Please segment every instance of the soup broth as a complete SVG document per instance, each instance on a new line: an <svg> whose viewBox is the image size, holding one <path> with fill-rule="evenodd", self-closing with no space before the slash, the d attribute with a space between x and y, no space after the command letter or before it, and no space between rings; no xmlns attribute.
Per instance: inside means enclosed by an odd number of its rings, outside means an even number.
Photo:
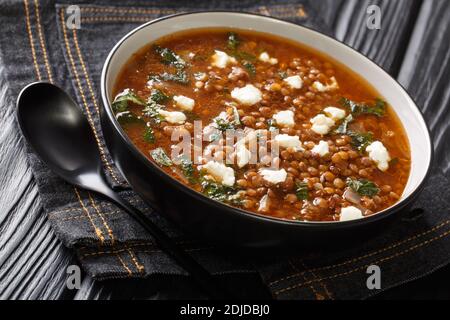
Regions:
<svg viewBox="0 0 450 320"><path fill-rule="evenodd" d="M131 140L142 153L172 177L210 198L255 213L283 219L306 221L342 221L362 218L380 211L396 203L404 190L410 171L410 150L403 127L391 107L363 78L325 55L303 45L276 36L241 30L215 29L198 29L170 35L148 45L132 56L123 68L115 84L113 109L119 122ZM179 136L189 136L191 156L186 153L173 158L172 154L180 142ZM240 132L230 143L226 134ZM201 146L193 142L196 138L201 141Z"/></svg>

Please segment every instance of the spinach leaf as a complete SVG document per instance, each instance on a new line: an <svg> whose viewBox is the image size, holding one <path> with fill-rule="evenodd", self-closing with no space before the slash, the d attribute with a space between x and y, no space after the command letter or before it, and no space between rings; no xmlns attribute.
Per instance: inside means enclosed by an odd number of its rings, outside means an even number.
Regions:
<svg viewBox="0 0 450 320"><path fill-rule="evenodd" d="M160 103L159 104L167 102L169 100L169 96L167 95L162 91L158 89L153 89L151 92L150 99L156 103Z"/></svg>
<svg viewBox="0 0 450 320"><path fill-rule="evenodd" d="M353 121L353 117L350 113L340 124L334 131L333 133L336 134L347 134L349 131L348 127L349 123Z"/></svg>
<svg viewBox="0 0 450 320"><path fill-rule="evenodd" d="M160 82L163 81L170 81L182 84L188 84L189 82L189 78L188 74L184 71L183 70L179 70L174 74L166 72L159 74L150 75L148 80L152 80Z"/></svg>
<svg viewBox="0 0 450 320"><path fill-rule="evenodd" d="M139 105L145 105L145 101L134 93L133 91L129 89L125 89L125 90L117 95L114 100L112 104L112 108L115 114L119 112L123 112L128 110L129 104L129 103L133 103Z"/></svg>
<svg viewBox="0 0 450 320"><path fill-rule="evenodd" d="M237 193L235 188L222 185L211 180L205 179L203 177L201 184L203 193L210 198L217 201L228 203L236 205L241 205L242 203L241 199L239 198L239 194Z"/></svg>
<svg viewBox="0 0 450 320"><path fill-rule="evenodd" d="M150 150L150 154L156 163L157 162L159 165L164 166L172 166L173 162L172 161L162 148L157 148L151 151Z"/></svg>
<svg viewBox="0 0 450 320"><path fill-rule="evenodd" d="M115 114L116 118L121 125L124 125L132 123L144 123L144 120L133 113L129 111L125 111L123 112L119 112Z"/></svg>
<svg viewBox="0 0 450 320"><path fill-rule="evenodd" d="M151 127L147 126L144 131L143 136L144 141L151 144L155 143L155 138L153 129Z"/></svg>
<svg viewBox="0 0 450 320"><path fill-rule="evenodd" d="M393 166L399 163L399 158L397 157L395 158L394 158L389 161L389 165L392 166Z"/></svg>
<svg viewBox="0 0 450 320"><path fill-rule="evenodd" d="M196 183L195 174L195 170L192 161L186 157L182 156L180 156L178 160L178 164L182 171L184 175L188 180L189 182L193 184Z"/></svg>
<svg viewBox="0 0 450 320"><path fill-rule="evenodd" d="M308 186L306 182L298 182L296 185L296 190L295 192L298 200L307 200L309 196L308 191Z"/></svg>
<svg viewBox="0 0 450 320"><path fill-rule="evenodd" d="M221 118L215 118L214 121L217 129L218 129L223 132L230 129L235 129L235 127L233 123L231 123L225 119Z"/></svg>
<svg viewBox="0 0 450 320"><path fill-rule="evenodd" d="M256 60L256 56L254 56L254 55L244 51L237 51L232 54L236 59L237 59L240 61L255 62Z"/></svg>
<svg viewBox="0 0 450 320"><path fill-rule="evenodd" d="M232 32L228 33L227 47L231 50L234 51L236 50L240 43L240 40L238 36L235 32Z"/></svg>
<svg viewBox="0 0 450 320"><path fill-rule="evenodd" d="M152 118L153 122L157 123L158 124L162 121L164 121L164 117L158 111L164 107L160 105L151 100L150 99L146 106L143 110L143 114L151 118Z"/></svg>
<svg viewBox="0 0 450 320"><path fill-rule="evenodd" d="M268 128L268 130L272 132L272 131L276 131L277 130L276 121L275 119L269 119L266 121Z"/></svg>
<svg viewBox="0 0 450 320"><path fill-rule="evenodd" d="M376 99L374 104L372 105L357 103L351 100L346 98L342 98L340 101L341 105L349 109L351 113L357 116L357 115L364 114L371 114L380 117L384 116L384 115L386 111L386 102L379 98Z"/></svg>
<svg viewBox="0 0 450 320"><path fill-rule="evenodd" d="M352 139L352 143L351 141L352 146L358 150L358 151L363 152L369 144L370 145L373 141L373 134L370 132L363 133L353 132L348 132L348 134Z"/></svg>
<svg viewBox="0 0 450 320"><path fill-rule="evenodd" d="M163 48L155 44L154 48L155 52L161 57L161 62L167 65L171 65L178 69L182 69L186 66L186 62L178 55L175 52L168 48Z"/></svg>
<svg viewBox="0 0 450 320"><path fill-rule="evenodd" d="M242 63L244 64L243 65L246 69L251 77L254 77L256 74L256 68L254 64L250 62L246 61Z"/></svg>
<svg viewBox="0 0 450 320"><path fill-rule="evenodd" d="M356 180L349 178L347 180L347 186L351 188L354 191L363 196L367 196L372 197L378 194L380 190L377 185L373 182L369 180L365 179L360 179Z"/></svg>
<svg viewBox="0 0 450 320"><path fill-rule="evenodd" d="M279 71L278 72L278 76L282 79L284 79L288 77L288 75L286 71L281 70Z"/></svg>

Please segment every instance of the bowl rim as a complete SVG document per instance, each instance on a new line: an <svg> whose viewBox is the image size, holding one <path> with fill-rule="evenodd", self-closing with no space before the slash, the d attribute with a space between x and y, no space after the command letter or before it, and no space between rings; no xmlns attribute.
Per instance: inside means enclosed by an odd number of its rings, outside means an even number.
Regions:
<svg viewBox="0 0 450 320"><path fill-rule="evenodd" d="M271 223L295 226L338 228L353 225L362 225L382 219L386 218L405 207L418 196L430 175L432 164L434 160L434 150L429 128L424 118L423 113L415 101L400 83L379 65L368 57L341 41L321 32L308 27L278 18L255 13L242 11L240 12L224 10L200 10L173 14L161 17L147 22L138 26L129 32L120 39L109 52L102 69L100 82L101 88L102 105L105 110L109 120L112 122L114 128L119 134L122 140L133 153L145 163L146 167L151 170L156 170L160 177L165 179L170 183L186 192L190 195L208 203L213 206L230 210L234 214L241 214L248 218L265 221ZM430 153L425 174L420 182L410 194L393 205L372 215L359 219L344 221L303 221L283 219L259 214L236 207L214 200L173 178L158 166L148 159L133 143L121 127L113 113L106 89L106 79L112 59L117 50L133 35L142 29L162 21L174 18L198 14L207 14L210 13L218 13L238 15L243 17L247 16L251 16L283 23L288 24L292 27L308 30L337 44L345 46L356 54L364 57L367 63L371 63L379 69L394 82L413 103L426 130ZM142 43L143 47L149 43Z"/></svg>

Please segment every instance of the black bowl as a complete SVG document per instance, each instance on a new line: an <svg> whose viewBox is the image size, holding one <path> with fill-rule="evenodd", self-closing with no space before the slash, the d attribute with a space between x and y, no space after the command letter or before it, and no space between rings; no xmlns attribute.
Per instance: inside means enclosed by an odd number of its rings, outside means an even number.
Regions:
<svg viewBox="0 0 450 320"><path fill-rule="evenodd" d="M330 245L354 238L359 235L367 236L379 230L379 226L393 220L397 213L408 207L421 191L425 180L429 172L432 155L431 140L423 118L413 102L418 120L426 135L428 158L423 176L412 192L393 206L376 214L362 219L342 222L307 222L284 220L260 215L229 206L211 199L172 178L150 161L136 148L118 123L110 106L110 97L108 91L108 73L111 67L112 59L122 45L132 36L145 28L154 28L159 33L158 24L169 22L173 19L181 19L195 15L205 16L210 14L238 16L242 19L260 19L273 21L309 32L316 32L299 26L268 17L244 13L219 12L215 11L174 15L149 22L135 29L119 41L109 54L102 72L101 90L103 103L101 110L101 124L107 147L117 167L135 191L147 202L160 208L161 212L182 229L196 237L203 237L211 241L223 244L249 248L279 248L283 246L303 246ZM390 76L383 72L383 76L389 77L396 85L396 89L403 95L408 95ZM341 46L345 45L322 34L322 39L326 38ZM365 58L372 68L374 63ZM350 48L352 54L361 55ZM140 43L141 48L148 43ZM212 27L217 25L212 22Z"/></svg>

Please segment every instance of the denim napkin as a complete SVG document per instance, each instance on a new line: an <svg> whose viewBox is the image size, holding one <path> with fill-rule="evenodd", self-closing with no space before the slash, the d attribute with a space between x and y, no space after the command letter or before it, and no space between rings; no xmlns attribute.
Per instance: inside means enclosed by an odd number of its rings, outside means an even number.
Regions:
<svg viewBox="0 0 450 320"><path fill-rule="evenodd" d="M382 271L382 287L385 289L424 275L449 262L450 256L450 232L449 199L440 195L439 190L448 190L450 182L436 169L412 212L405 212L400 223L389 226L378 236L331 251L305 250L293 250L288 257L267 256L250 258L211 245L183 234L166 220L163 212L146 204L130 190L114 165L103 142L99 121L99 78L104 59L117 40L138 25L161 16L188 11L219 9L254 12L296 22L332 35L331 29L312 8L308 1L195 1L125 1L117 2L109 1L77 1L81 14L80 29L67 29L67 8L74 4L68 1L34 0L7 0L0 3L0 16L4 32L0 36L0 56L6 66L11 96L15 98L21 88L28 83L39 80L50 81L66 89L76 100L95 129L95 134L99 137L105 171L111 185L123 190L121 194L156 223L182 247L214 274L258 273L275 298L329 299L364 298L377 292L367 288L367 266L378 265ZM143 277L160 274L183 275L184 271L171 261L153 242L152 238L123 211L92 193L70 186L57 177L30 151L28 155L42 202L54 230L63 243L74 250L83 268L96 279Z"/></svg>

